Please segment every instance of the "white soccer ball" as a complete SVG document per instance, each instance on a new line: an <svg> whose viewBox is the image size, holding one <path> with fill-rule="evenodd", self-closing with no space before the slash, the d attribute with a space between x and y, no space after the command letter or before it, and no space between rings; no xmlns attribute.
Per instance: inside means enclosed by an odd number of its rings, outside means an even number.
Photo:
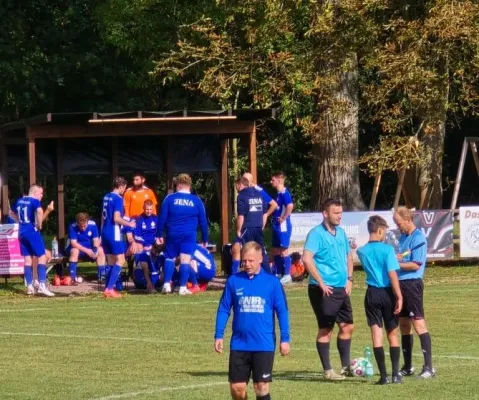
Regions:
<svg viewBox="0 0 479 400"><path fill-rule="evenodd" d="M78 283L82 283L83 282L83 278L79 276L76 278L76 282Z"/></svg>
<svg viewBox="0 0 479 400"><path fill-rule="evenodd" d="M353 359L350 366L351 368L351 372L352 372L354 376L361 377L365 377L366 375L366 370L367 360L363 358L359 358L357 359Z"/></svg>

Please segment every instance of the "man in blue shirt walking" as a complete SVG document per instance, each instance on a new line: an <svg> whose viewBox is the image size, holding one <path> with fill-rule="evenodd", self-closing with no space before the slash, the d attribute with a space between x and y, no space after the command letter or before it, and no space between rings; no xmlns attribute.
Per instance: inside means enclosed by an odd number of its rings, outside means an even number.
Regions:
<svg viewBox="0 0 479 400"><path fill-rule="evenodd" d="M322 206L323 222L310 231L305 242L303 254L303 262L310 276L308 291L310 302L316 317L319 329L317 337L316 347L324 370L324 377L328 380L342 380L346 375L350 375L350 351L352 334L354 329L352 307L350 297L353 279L353 262L348 239L346 233L339 225L342 217L343 207L339 200L327 199ZM337 345L340 356L342 368L341 374L336 373L331 366L329 353L331 336L335 323L339 326Z"/></svg>
<svg viewBox="0 0 479 400"><path fill-rule="evenodd" d="M397 257L399 262L400 270L398 274L404 302L399 318L404 365L399 372L403 376L410 376L414 374L414 367L412 366L413 328L419 336L424 358L424 366L417 378L426 379L433 378L436 374L432 364L432 349L431 338L426 324L423 303L423 293L424 289L423 278L425 271L427 252L427 240L422 231L415 226L412 213L407 207L399 207L394 212L393 219L402 234L399 240L399 253Z"/></svg>
<svg viewBox="0 0 479 400"><path fill-rule="evenodd" d="M390 354L392 365L392 383L401 383L401 377L399 369L400 350L398 336L398 315L401 310L403 301L399 285L397 273L399 266L392 246L384 242L388 227L386 222L381 216L371 216L367 224L370 237L368 243L358 249L357 253L366 274L367 289L364 302L367 321L371 330L374 354L381 376L377 384L383 385L390 383L387 373L383 343L383 324L384 324L390 346Z"/></svg>
<svg viewBox="0 0 479 400"><path fill-rule="evenodd" d="M208 226L206 217L205 208L201 200L195 195L191 194L191 188L192 182L190 176L186 174L179 174L175 180L177 192L166 196L162 204L157 226L157 244L165 244L165 252L166 260L163 268L164 274L164 285L161 293L167 294L172 292L171 286L171 282L175 269L175 261L176 257L180 256L180 262L179 273L180 277L179 282L180 286L179 291L179 295L189 295L193 293L187 289L187 284L190 268L191 255L195 251L198 225L200 226L203 247L206 247L208 239ZM164 237L164 231L166 231L166 237Z"/></svg>
<svg viewBox="0 0 479 400"><path fill-rule="evenodd" d="M217 310L214 348L216 352L223 353L224 345L223 341L225 328L232 308L234 314L232 326L232 335L230 347L229 370L229 378L231 395L234 400L247 399L247 385L252 373L256 399L267 400L271 399L269 392L269 384L272 380L272 372L276 342L274 314L277 316L281 333L280 346L280 354L285 357L290 351L289 313L285 294L279 280L261 269L262 248L257 242L247 242L242 249L243 272L230 276L227 282Z"/></svg>

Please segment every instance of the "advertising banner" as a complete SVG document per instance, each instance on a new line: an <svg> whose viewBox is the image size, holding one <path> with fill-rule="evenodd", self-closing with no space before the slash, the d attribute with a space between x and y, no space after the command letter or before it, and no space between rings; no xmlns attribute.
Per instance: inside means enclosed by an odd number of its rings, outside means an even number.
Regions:
<svg viewBox="0 0 479 400"><path fill-rule="evenodd" d="M21 254L18 236L18 224L6 224L4 225L0 225L0 275L24 275L24 259Z"/></svg>
<svg viewBox="0 0 479 400"><path fill-rule="evenodd" d="M453 213L449 210L428 210L414 212L414 222L417 228L422 230L427 238L428 252L428 260L453 258ZM374 215L378 215L382 217L387 221L389 228L387 233L386 242L394 246L397 252L399 238L401 234L394 223L392 211L369 211L365 212L344 212L340 225L345 231L348 237L355 261L358 261L356 254L356 249L361 246L367 243L369 236L367 229L367 222L370 216ZM313 227L321 223L323 218L321 213L292 213L291 220L293 229L292 233L290 251L295 251L302 252L306 236Z"/></svg>
<svg viewBox="0 0 479 400"><path fill-rule="evenodd" d="M460 257L479 257L479 206L473 206L467 207L460 207Z"/></svg>

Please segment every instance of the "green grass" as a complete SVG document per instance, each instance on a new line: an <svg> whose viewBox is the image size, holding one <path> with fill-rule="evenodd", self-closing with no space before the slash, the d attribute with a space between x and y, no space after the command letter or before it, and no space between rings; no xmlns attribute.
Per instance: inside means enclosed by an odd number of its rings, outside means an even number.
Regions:
<svg viewBox="0 0 479 400"><path fill-rule="evenodd" d="M106 301L98 295L49 299L37 298L30 299L15 293L22 289L19 282L14 281L8 289L0 285L0 305L2 361L0 365L0 399L93 399L97 398L172 399L225 399L229 397L227 382L227 355L216 355L212 348L215 313L220 292L209 292L190 298L138 295L130 294L119 300ZM479 309L477 303L479 281L477 267L438 267L427 270L425 308L433 342L434 362L438 372L437 379L425 382L410 378L401 386L376 387L369 380L352 378L340 383L323 382L320 377L320 367L314 344L316 331L316 323L307 298L304 285L287 289L291 315L292 337L292 354L285 358L278 356L275 362L275 377L272 387L272 396L276 399L373 399L398 398L448 399L479 398L476 387L479 380L479 343L475 340ZM352 348L353 356L360 356L370 339L362 305L364 288L362 272L356 272L357 286L352 296L356 325ZM422 367L419 340L415 340L415 366ZM334 343L331 352L334 367L340 367ZM250 387L250 399L254 397Z"/></svg>

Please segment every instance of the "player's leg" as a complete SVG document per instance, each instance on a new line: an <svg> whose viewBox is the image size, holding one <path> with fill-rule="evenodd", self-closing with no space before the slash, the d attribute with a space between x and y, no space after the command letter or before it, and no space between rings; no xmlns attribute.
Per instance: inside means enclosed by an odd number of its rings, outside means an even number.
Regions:
<svg viewBox="0 0 479 400"><path fill-rule="evenodd" d="M46 285L47 277L47 273L46 256L45 249L43 241L39 232L36 232L31 244L34 254L38 260L38 267L37 265L39 284L37 292L42 294L48 297L52 297L56 295L48 289Z"/></svg>
<svg viewBox="0 0 479 400"><path fill-rule="evenodd" d="M397 384L402 383L402 378L399 373L400 351L398 334L399 332L399 321L398 316L394 314L396 303L396 298L391 288L387 288L385 291L385 295L382 307L382 312L384 323L384 327L386 331L389 344L389 349L392 368L392 383Z"/></svg>
<svg viewBox="0 0 479 400"><path fill-rule="evenodd" d="M111 268L110 275L107 282L104 293L105 297L109 297L116 298L121 297L121 294L117 293L114 288L120 276L122 268L125 262L124 248L124 244L122 241L108 240L111 254L107 254L107 263Z"/></svg>
<svg viewBox="0 0 479 400"><path fill-rule="evenodd" d="M163 273L164 281L162 291L163 294L168 294L172 292L171 283L173 276L175 272L175 259L179 254L180 250L180 246L179 241L175 238L167 236L165 242L165 260L163 268Z"/></svg>
<svg viewBox="0 0 479 400"><path fill-rule="evenodd" d="M79 249L75 248L71 248L70 250L69 257L69 274L72 280L76 280L77 274L77 267L80 255L80 253Z"/></svg>
<svg viewBox="0 0 479 400"><path fill-rule="evenodd" d="M179 278L179 295L188 295L193 293L187 289L187 285L190 274L191 266L190 264L191 260L191 254L193 254L196 246L195 238L192 237L183 239L180 245L180 255Z"/></svg>
<svg viewBox="0 0 479 400"><path fill-rule="evenodd" d="M291 256L290 256L288 247L281 246L280 250L280 254L284 268L283 272L283 276L280 282L284 285L288 284L292 282L291 271Z"/></svg>
<svg viewBox="0 0 479 400"><path fill-rule="evenodd" d="M339 332L337 338L337 347L341 361L342 369L347 375L351 361L351 349L352 335L354 330L353 315L352 307L350 298L341 287L340 289L334 289L332 296L336 298L340 306L337 312L336 320L339 327Z"/></svg>
<svg viewBox="0 0 479 400"><path fill-rule="evenodd" d="M252 374L256 399L267 400L271 399L269 391L269 383L272 382L272 377L274 358L274 352L253 352Z"/></svg>
<svg viewBox="0 0 479 400"><path fill-rule="evenodd" d="M412 364L413 338L413 326L409 315L411 311L411 300L410 280L403 280L399 282L402 295L403 295L403 307L399 315L399 327L401 335L401 344L404 362L403 366L399 372L401 376L410 376L414 375L414 368Z"/></svg>
<svg viewBox="0 0 479 400"><path fill-rule="evenodd" d="M272 229L272 242L271 253L273 257L273 262L275 267L275 271L277 277L282 277L284 273L284 265L283 260L281 256L280 242L280 233L277 229Z"/></svg>
<svg viewBox="0 0 479 400"><path fill-rule="evenodd" d="M252 369L252 352L238 351L231 350L229 360L229 370L228 374L230 385L230 391L232 399L237 400L243 400L247 399L247 386Z"/></svg>
<svg viewBox="0 0 479 400"><path fill-rule="evenodd" d="M98 279L102 279L100 277L105 275L106 261L106 256L104 250L102 246L100 246L96 249L96 253L97 255L96 260L98 275Z"/></svg>
<svg viewBox="0 0 479 400"><path fill-rule="evenodd" d="M254 241L259 244L262 248L263 250L261 266L267 273L272 274L272 271L269 262L269 257L265 246L264 235L262 228L256 228L254 229L250 229L250 234L248 240L245 239L244 243L247 243L249 241Z"/></svg>

